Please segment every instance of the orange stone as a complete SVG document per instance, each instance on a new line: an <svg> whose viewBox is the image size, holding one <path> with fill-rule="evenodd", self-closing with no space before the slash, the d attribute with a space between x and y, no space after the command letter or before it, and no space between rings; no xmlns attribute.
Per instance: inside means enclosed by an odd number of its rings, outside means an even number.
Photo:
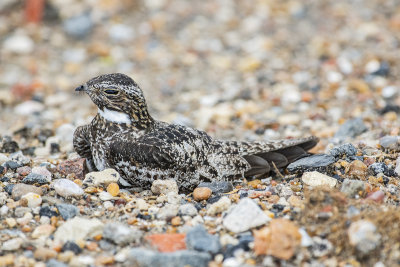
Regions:
<svg viewBox="0 0 400 267"><path fill-rule="evenodd" d="M111 194L114 197L118 195L119 193L119 187L117 183L110 183L107 187L107 192Z"/></svg>
<svg viewBox="0 0 400 267"><path fill-rule="evenodd" d="M98 248L98 244L95 242L88 242L85 244L87 249L91 251L96 251Z"/></svg>
<svg viewBox="0 0 400 267"><path fill-rule="evenodd" d="M271 255L280 259L289 260L293 256L300 244L301 240L301 235L299 232L299 228L292 222L286 219L278 218L280 219L272 219L269 226L263 228L259 230L255 230L254 233L255 240L254 245L254 250L256 255Z"/></svg>
<svg viewBox="0 0 400 267"><path fill-rule="evenodd" d="M155 234L147 236L145 238L152 246L158 249L158 251L163 252L173 252L178 250L182 250L186 249L185 238L186 235L181 233L170 233L168 234Z"/></svg>
<svg viewBox="0 0 400 267"><path fill-rule="evenodd" d="M197 187L193 192L193 198L197 201L207 200L211 195L212 194L212 190L210 188L206 187Z"/></svg>
<svg viewBox="0 0 400 267"><path fill-rule="evenodd" d="M178 216L177 216L171 219L171 225L176 226L182 225L181 224L182 222L180 217Z"/></svg>

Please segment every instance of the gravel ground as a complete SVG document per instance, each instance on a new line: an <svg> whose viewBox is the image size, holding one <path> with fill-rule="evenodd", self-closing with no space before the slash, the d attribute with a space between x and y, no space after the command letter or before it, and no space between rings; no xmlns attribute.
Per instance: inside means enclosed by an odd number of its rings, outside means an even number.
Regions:
<svg viewBox="0 0 400 267"><path fill-rule="evenodd" d="M175 0L128 1L46 0L42 20L38 23L27 23L37 20L27 1L6 0L0 4L0 266L257 266L400 266L400 193L399 188L400 166L400 112L399 73L400 10L396 0L337 1L223 1L193 1ZM77 126L90 122L97 110L87 96L76 94L73 89L93 76L112 72L122 72L131 76L141 85L152 113L157 119L197 127L217 138L243 140L262 140L316 135L322 140L312 151L314 155L293 163L284 171L256 180L203 184L189 194L178 192L175 181L156 181L150 190L120 188L115 170L88 173L83 162L72 149L72 133Z"/></svg>

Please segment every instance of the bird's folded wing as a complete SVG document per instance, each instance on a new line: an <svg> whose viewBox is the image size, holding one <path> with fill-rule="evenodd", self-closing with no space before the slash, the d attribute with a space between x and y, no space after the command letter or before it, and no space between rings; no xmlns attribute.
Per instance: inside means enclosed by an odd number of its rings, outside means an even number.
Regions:
<svg viewBox="0 0 400 267"><path fill-rule="evenodd" d="M151 139L144 142L130 142L122 140L116 140L111 143L109 153L109 157L111 165L116 165L121 162L126 162L132 165L139 165L145 167L163 169L171 168L177 164L176 154L173 150L169 149L163 149L164 144L156 140L151 140Z"/></svg>

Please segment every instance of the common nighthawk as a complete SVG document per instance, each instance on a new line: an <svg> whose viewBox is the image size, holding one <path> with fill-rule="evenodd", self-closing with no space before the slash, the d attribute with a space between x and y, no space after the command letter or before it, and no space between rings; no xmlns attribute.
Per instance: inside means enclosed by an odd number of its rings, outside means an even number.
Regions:
<svg viewBox="0 0 400 267"><path fill-rule="evenodd" d="M156 120L150 116L143 93L137 83L129 77L123 74L116 73L97 76L74 90L86 92L98 108L98 112L90 124L78 127L75 132L73 142L74 148L79 155L87 159L87 163L90 170L102 170L106 168L115 168L121 175L121 185L149 188L155 179L175 179L180 189L187 190L192 190L202 181L232 180L238 178L268 174L273 167L272 161L278 168L286 167L290 162L306 155L308 150L316 145L318 139L312 136L307 138L274 141L244 142L214 140L205 132L180 125L170 124Z"/></svg>

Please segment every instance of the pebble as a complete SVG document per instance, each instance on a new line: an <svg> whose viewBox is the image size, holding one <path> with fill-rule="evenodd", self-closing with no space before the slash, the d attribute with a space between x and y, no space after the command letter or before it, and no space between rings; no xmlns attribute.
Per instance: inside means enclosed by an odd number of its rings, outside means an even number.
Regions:
<svg viewBox="0 0 400 267"><path fill-rule="evenodd" d="M40 167L34 167L31 172L36 174L41 175L49 182L51 182L52 175L50 171L45 167L38 166Z"/></svg>
<svg viewBox="0 0 400 267"><path fill-rule="evenodd" d="M54 232L55 228L55 227L49 224L42 224L44 225L40 225L37 227L35 229L32 233L32 238L34 238L47 237L51 235Z"/></svg>
<svg viewBox="0 0 400 267"><path fill-rule="evenodd" d="M354 138L361 134L362 133L368 130L368 129L361 118L355 118L353 119L347 120L346 122L342 124L336 133L335 132L334 139L338 141L336 142L341 142L347 139L348 138Z"/></svg>
<svg viewBox="0 0 400 267"><path fill-rule="evenodd" d="M384 175L392 176L392 172L391 174L390 171L387 165L383 162L376 162L372 164L368 167L368 169L373 175L377 175L381 173L386 174Z"/></svg>
<svg viewBox="0 0 400 267"><path fill-rule="evenodd" d="M166 233L164 234L152 234L145 237L145 241L146 240L150 243L152 247L156 248L159 252L172 252L186 249L186 245L185 240L186 235L182 233Z"/></svg>
<svg viewBox="0 0 400 267"><path fill-rule="evenodd" d="M9 161L9 159L5 154L1 153L0 154L0 165L4 164L5 162ZM14 142L15 144L13 149L11 149L14 153L16 148L17 149L18 148L18 144L15 142ZM3 144L1 148L1 150L3 150L4 144ZM7 148L6 150L8 150Z"/></svg>
<svg viewBox="0 0 400 267"><path fill-rule="evenodd" d="M89 219L77 216L67 221L59 227L57 229L55 233L54 232L54 237L55 241L62 241L60 242L72 241L76 242L80 240L84 240L87 238L92 238L97 235L102 234L104 226L102 222L97 219Z"/></svg>
<svg viewBox="0 0 400 267"><path fill-rule="evenodd" d="M385 193L383 191L380 190L373 192L367 195L366 199L372 200L378 203L382 203L385 197Z"/></svg>
<svg viewBox="0 0 400 267"><path fill-rule="evenodd" d="M309 186L314 186L312 187L321 186L327 186L332 188L336 186L337 182L337 180L324 174L315 171L311 172L304 172L301 178L303 183Z"/></svg>
<svg viewBox="0 0 400 267"><path fill-rule="evenodd" d="M41 247L37 247L33 255L33 257L37 260L42 261L46 261L50 259L56 258L57 254L58 253L54 250L49 248Z"/></svg>
<svg viewBox="0 0 400 267"><path fill-rule="evenodd" d="M217 194L227 193L232 191L233 190L233 186L231 182L227 181L217 181L213 182L202 182L197 186L200 187L207 187L211 189L212 193Z"/></svg>
<svg viewBox="0 0 400 267"><path fill-rule="evenodd" d="M89 12L85 12L85 13L75 16L69 18L63 22L63 28L66 33L71 36L78 39L82 39L88 36L92 30L92 29L94 25Z"/></svg>
<svg viewBox="0 0 400 267"><path fill-rule="evenodd" d="M332 252L333 248L333 247L332 243L328 240L326 239L322 239L322 238L318 236L314 236L312 239L313 244L311 249L313 256L318 258L323 257L327 255Z"/></svg>
<svg viewBox="0 0 400 267"><path fill-rule="evenodd" d="M170 192L176 192L174 193L178 194L178 188L177 184L175 180L170 179L168 180L156 180L152 183L151 190L155 195L159 195L162 194L166 195Z"/></svg>
<svg viewBox="0 0 400 267"><path fill-rule="evenodd" d="M39 184L41 185L46 184L50 182L46 177L40 174L34 173L33 172L29 174L22 180L22 183L29 184Z"/></svg>
<svg viewBox="0 0 400 267"><path fill-rule="evenodd" d="M345 179L342 184L340 191L346 194L347 196L352 197L358 196L360 192L364 192L365 188L365 185L363 181L351 179Z"/></svg>
<svg viewBox="0 0 400 267"><path fill-rule="evenodd" d="M30 193L34 193L40 195L44 194L43 193L41 188L32 185L20 184L16 184L12 189L12 198L15 200L19 200L22 196L27 194Z"/></svg>
<svg viewBox="0 0 400 267"><path fill-rule="evenodd" d="M206 187L197 187L193 192L193 197L195 201L201 201L206 200L211 196L212 192L212 190L210 188Z"/></svg>
<svg viewBox="0 0 400 267"><path fill-rule="evenodd" d="M333 148L329 150L328 154L336 158L341 158L342 156L351 157L356 155L357 151L353 144L349 143L345 143L345 144L340 145Z"/></svg>
<svg viewBox="0 0 400 267"><path fill-rule="evenodd" d="M146 249L142 248L131 248L128 254L127 264L131 266L146 267L173 267L180 266L203 267L208 267L208 264L212 257L207 253L187 250L183 250L170 253L158 253L151 250Z"/></svg>
<svg viewBox="0 0 400 267"><path fill-rule="evenodd" d="M57 211L54 207L46 206L42 206L39 211L39 215L42 216L44 216L50 218L54 216L58 216L58 212Z"/></svg>
<svg viewBox="0 0 400 267"><path fill-rule="evenodd" d="M109 240L118 245L119 245L123 246L128 244L134 242L138 243L142 237L143 236L143 232L137 229L128 226L121 223L110 223L105 225L103 232L103 236L104 238Z"/></svg>
<svg viewBox="0 0 400 267"><path fill-rule="evenodd" d="M136 208L138 208L140 210L148 210L149 208L149 204L143 199L139 198L137 199L136 200Z"/></svg>
<svg viewBox="0 0 400 267"><path fill-rule="evenodd" d="M23 166L16 169L16 170L19 175L24 176L28 175L31 171L31 168L28 166Z"/></svg>
<svg viewBox="0 0 400 267"><path fill-rule="evenodd" d="M292 222L286 219L280 218L271 220L270 225L259 230L254 230L254 251L256 255L271 255L280 259L289 260L294 254L297 248L297 247L301 245L302 235L301 235L298 227Z"/></svg>
<svg viewBox="0 0 400 267"><path fill-rule="evenodd" d="M399 144L398 145L399 137L397 136L385 136L379 139L379 143L383 148L388 149L397 149Z"/></svg>
<svg viewBox="0 0 400 267"><path fill-rule="evenodd" d="M109 168L102 171L96 172L91 172L85 175L85 179L83 180L83 184L89 186L106 186L112 183L117 183L120 178L120 177L119 173L115 170Z"/></svg>
<svg viewBox="0 0 400 267"><path fill-rule="evenodd" d="M59 213L64 220L67 220L73 218L78 215L80 214L80 213L79 209L75 206L70 204L60 203L56 204L56 206Z"/></svg>
<svg viewBox="0 0 400 267"><path fill-rule="evenodd" d="M397 174L397 176L400 176L400 156L398 156L398 158L396 160L396 166L394 170L395 174Z"/></svg>
<svg viewBox="0 0 400 267"><path fill-rule="evenodd" d="M363 162L359 160L354 160L356 161L352 161L349 165L346 166L345 173L350 177L355 179L359 179L363 180L366 178L367 174L368 168Z"/></svg>
<svg viewBox="0 0 400 267"><path fill-rule="evenodd" d="M10 239L6 241L2 242L1 250L4 251L14 251L20 249L20 248L24 242L22 238L18 237L16 238Z"/></svg>
<svg viewBox="0 0 400 267"><path fill-rule="evenodd" d="M29 192L21 197L21 201L26 201L27 206L30 208L34 208L40 206L42 202L42 199L40 195L35 193Z"/></svg>
<svg viewBox="0 0 400 267"><path fill-rule="evenodd" d="M197 215L198 213L197 209L196 208L193 204L189 203L185 204L184 204L179 207L179 212L177 213L183 216L190 216L192 217Z"/></svg>
<svg viewBox="0 0 400 267"><path fill-rule="evenodd" d="M8 194L5 192L0 192L0 206L4 205L5 204L7 199L8 199Z"/></svg>
<svg viewBox="0 0 400 267"><path fill-rule="evenodd" d="M107 192L114 197L118 195L119 193L119 185L116 183L110 183L107 187Z"/></svg>
<svg viewBox="0 0 400 267"><path fill-rule="evenodd" d="M11 228L15 227L17 223L15 219L13 218L6 218L5 220L9 228Z"/></svg>
<svg viewBox="0 0 400 267"><path fill-rule="evenodd" d="M231 205L231 201L228 197L224 196L223 196L216 202L210 205L207 210L207 215L214 216L228 209Z"/></svg>
<svg viewBox="0 0 400 267"><path fill-rule="evenodd" d="M224 218L223 221L223 225L230 231L236 233L244 232L253 228L264 224L271 220L259 207L254 201L249 198L242 198L236 206L234 206Z"/></svg>
<svg viewBox="0 0 400 267"><path fill-rule="evenodd" d="M177 194L174 192L169 192L167 195L167 201L169 204L173 204L178 205L181 203L182 197L182 196Z"/></svg>
<svg viewBox="0 0 400 267"><path fill-rule="evenodd" d="M83 180L85 175L84 174L84 173L86 162L84 158L77 158L79 159L68 160L64 161L57 165L57 171L61 174L66 176L70 174L75 174L76 178L81 179Z"/></svg>
<svg viewBox="0 0 400 267"><path fill-rule="evenodd" d="M57 194L63 197L78 197L83 195L84 191L75 183L67 179L56 179L52 184L52 185L55 190Z"/></svg>
<svg viewBox="0 0 400 267"><path fill-rule="evenodd" d="M179 209L179 205L173 204L166 204L164 207L160 208L157 214L157 218L159 219L168 220L176 216L177 216Z"/></svg>
<svg viewBox="0 0 400 267"><path fill-rule="evenodd" d="M328 167L332 164L336 162L335 158L333 156L325 154L318 154L302 158L294 162L293 162L287 166L287 170L290 172L297 172L302 171L300 172L309 171L327 171Z"/></svg>
<svg viewBox="0 0 400 267"><path fill-rule="evenodd" d="M380 244L381 240L381 237L377 230L376 226L371 222L367 220L359 220L350 224L350 226L347 231L348 236L350 244L356 248L358 252L363 255L367 255L377 248Z"/></svg>
<svg viewBox="0 0 400 267"><path fill-rule="evenodd" d="M36 101L30 100L29 100L15 106L14 108L14 112L19 115L22 116L26 116L30 115L34 113L38 113L43 111L45 107L42 103Z"/></svg>
<svg viewBox="0 0 400 267"><path fill-rule="evenodd" d="M33 52L35 46L33 41L30 37L26 35L21 33L12 35L6 39L3 43L3 47L4 51L6 51L18 54L28 54L32 52Z"/></svg>
<svg viewBox="0 0 400 267"><path fill-rule="evenodd" d="M4 166L8 169L15 170L19 168L20 167L22 167L22 164L15 161L11 161L13 160L9 161L8 161L4 163Z"/></svg>
<svg viewBox="0 0 400 267"><path fill-rule="evenodd" d="M188 249L190 249L203 252L207 252L213 254L217 254L221 249L221 245L218 236L209 234L206 230L203 225L197 225L189 230L186 234L186 245Z"/></svg>
<svg viewBox="0 0 400 267"><path fill-rule="evenodd" d="M103 191L99 193L99 199L103 201L108 201L113 199L114 197L109 193L105 191Z"/></svg>
<svg viewBox="0 0 400 267"><path fill-rule="evenodd" d="M7 254L3 256L0 256L0 266L6 266L10 265L10 266L14 264L15 262L15 255L13 254Z"/></svg>
<svg viewBox="0 0 400 267"><path fill-rule="evenodd" d="M79 254L83 251L82 250L75 242L71 241L68 241L63 244L65 245L63 245L61 250L62 252L71 251L75 254Z"/></svg>

